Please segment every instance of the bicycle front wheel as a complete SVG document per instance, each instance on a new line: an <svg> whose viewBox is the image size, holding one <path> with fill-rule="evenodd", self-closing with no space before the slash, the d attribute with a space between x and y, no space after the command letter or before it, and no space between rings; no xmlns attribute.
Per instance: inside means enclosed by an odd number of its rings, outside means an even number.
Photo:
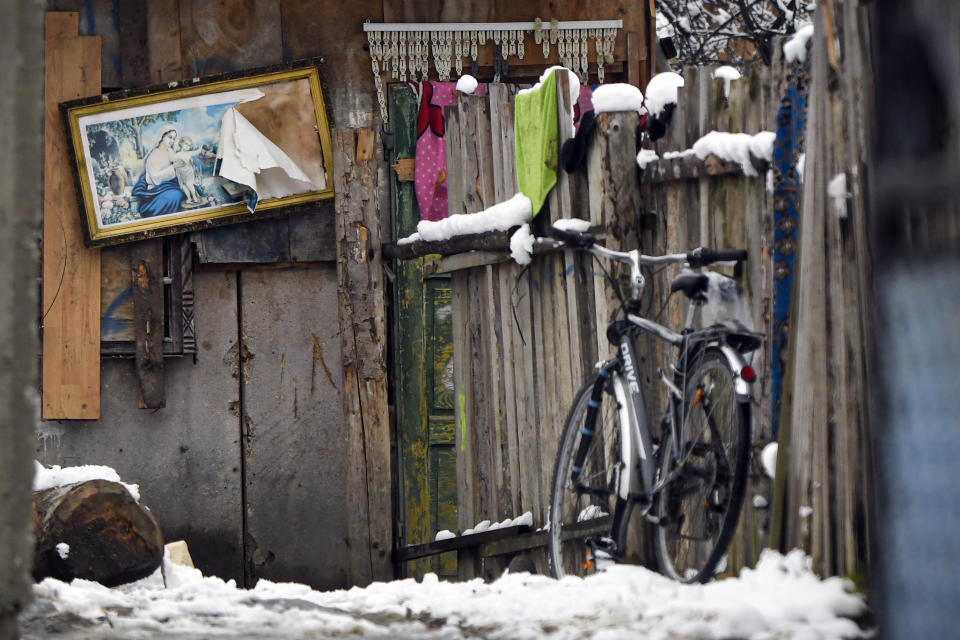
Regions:
<svg viewBox="0 0 960 640"><path fill-rule="evenodd" d="M653 512L659 522L654 535L654 548L661 573L683 582L705 582L724 569L724 558L736 528L745 493L750 443L750 404L737 399L734 386L735 378L722 353L715 349L707 349L685 381L682 405L677 406L680 446L676 447L669 436L660 450L660 478L664 486L655 502Z"/></svg>
<svg viewBox="0 0 960 640"><path fill-rule="evenodd" d="M599 375L595 375L579 390L565 424L553 474L549 521L548 556L551 574L558 579L568 575L587 575L603 569L613 562L622 549L625 527L621 526L627 507L626 502L617 498L616 489L620 456L620 433L618 427L617 404L607 384L601 381L603 387L595 414L589 412L591 397Z"/></svg>

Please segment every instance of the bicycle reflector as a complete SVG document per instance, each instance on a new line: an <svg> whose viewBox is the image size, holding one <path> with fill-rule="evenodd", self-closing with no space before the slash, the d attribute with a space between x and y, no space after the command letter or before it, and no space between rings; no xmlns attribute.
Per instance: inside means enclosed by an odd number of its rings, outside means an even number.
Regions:
<svg viewBox="0 0 960 640"><path fill-rule="evenodd" d="M740 370L740 376L745 382L751 383L756 380L756 372L751 366L747 365Z"/></svg>

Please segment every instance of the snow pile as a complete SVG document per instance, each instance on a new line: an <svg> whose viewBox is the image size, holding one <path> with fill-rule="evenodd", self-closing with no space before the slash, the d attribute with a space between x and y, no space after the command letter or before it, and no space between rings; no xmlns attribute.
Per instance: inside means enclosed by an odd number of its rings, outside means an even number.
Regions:
<svg viewBox="0 0 960 640"><path fill-rule="evenodd" d="M68 584L49 578L34 586L35 604L20 617L25 627L43 629L47 618L78 621L84 637L121 637L132 640L157 637L334 637L347 636L381 638L652 638L847 638L870 637L848 618L860 615L866 607L861 597L850 593L851 583L838 577L821 580L811 572L811 560L798 550L784 556L766 549L754 570L744 569L740 577L701 585L682 585L638 566L617 565L586 579L570 577L557 581L543 575L509 574L488 585L479 579L457 583L442 582L430 573L419 583L412 579L372 584L368 587L319 593L304 585L260 580L254 590L237 589L234 583L200 575L199 571L164 561L167 589L159 573L139 582L113 589L80 579Z"/></svg>
<svg viewBox="0 0 960 640"><path fill-rule="evenodd" d="M814 27L811 23L799 29L784 45L783 48L786 60L791 63L796 62L804 63L806 59L808 43L814 33Z"/></svg>
<svg viewBox="0 0 960 640"><path fill-rule="evenodd" d="M465 536L490 530L494 530L511 526L516 526L523 525L532 526L532 513L528 511L522 515L512 519L507 518L500 522L492 522L489 520L484 520L478 523L472 528L466 530L461 534Z"/></svg>
<svg viewBox="0 0 960 640"><path fill-rule="evenodd" d="M590 221L578 218L562 218L553 222L552 226L557 229L563 231L570 231L582 233L589 231L591 225Z"/></svg>
<svg viewBox="0 0 960 640"><path fill-rule="evenodd" d="M645 169L648 164L659 159L659 157L655 151L648 149L641 149L638 153L636 159L637 163L641 169Z"/></svg>
<svg viewBox="0 0 960 640"><path fill-rule="evenodd" d="M419 240L428 241L439 241L448 240L456 236L476 234L494 231L504 231L527 222L532 218L532 203L525 195L518 193L505 202L498 203L481 212L469 214L456 214L444 219L436 221L423 220L418 223L417 232L399 240L398 245L409 244Z"/></svg>
<svg viewBox="0 0 960 640"><path fill-rule="evenodd" d="M457 537L456 534L449 530L445 529L437 532L435 536L434 541L440 541Z"/></svg>
<svg viewBox="0 0 960 640"><path fill-rule="evenodd" d="M471 75L465 74L459 78L456 84L455 90L465 94L472 95L478 87L478 81Z"/></svg>
<svg viewBox="0 0 960 640"><path fill-rule="evenodd" d="M684 78L675 72L663 72L653 76L646 87L645 106L652 116L659 116L666 104L676 104L678 100L678 88L684 86Z"/></svg>
<svg viewBox="0 0 960 640"><path fill-rule="evenodd" d="M531 233L529 224L525 223L516 231L511 235L510 244L511 256L514 261L521 265L528 265L532 260L532 255L534 244L534 237Z"/></svg>
<svg viewBox="0 0 960 640"><path fill-rule="evenodd" d="M662 158L666 160L676 159L695 155L695 151L692 149L688 149L683 151L670 151L663 153Z"/></svg>
<svg viewBox="0 0 960 640"><path fill-rule="evenodd" d="M101 479L122 484L136 501L140 500L139 486L135 484L130 484L122 482L118 473L111 467L95 465L88 465L62 468L58 465L54 465L48 468L35 461L35 473L33 483L33 491L40 491L60 486Z"/></svg>
<svg viewBox="0 0 960 640"><path fill-rule="evenodd" d="M751 156L768 161L772 160L773 143L775 139L775 133L766 131L753 135L742 133L732 133L712 131L696 141L693 147L693 151L701 160L710 155L714 155L724 160L739 163L745 175L750 176L757 176L758 174L751 161Z"/></svg>
<svg viewBox="0 0 960 640"><path fill-rule="evenodd" d="M60 558L65 560L68 559L70 551L70 545L64 542L60 542L55 545L55 549Z"/></svg>
<svg viewBox="0 0 960 640"><path fill-rule="evenodd" d="M640 115L644 114L646 110L644 106L644 97L640 89L632 85L623 83L603 84L594 90L591 98L595 113L636 111Z"/></svg>
<svg viewBox="0 0 960 640"><path fill-rule="evenodd" d="M741 78L741 74L736 68L729 66L720 66L714 71L713 76L715 78L721 78L724 82L724 97L729 98L730 87L733 80L737 80Z"/></svg>

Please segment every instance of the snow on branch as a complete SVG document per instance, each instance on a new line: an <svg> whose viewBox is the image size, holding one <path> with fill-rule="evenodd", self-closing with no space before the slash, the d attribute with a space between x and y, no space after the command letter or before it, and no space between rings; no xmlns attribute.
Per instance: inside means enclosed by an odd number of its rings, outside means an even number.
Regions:
<svg viewBox="0 0 960 640"><path fill-rule="evenodd" d="M655 0L657 13L657 35L662 40L670 38L677 51L676 66L712 64L740 64L758 58L769 64L771 58L773 38L793 34L804 24L810 21L816 6L815 0L735 0L724 2L716 0Z"/></svg>

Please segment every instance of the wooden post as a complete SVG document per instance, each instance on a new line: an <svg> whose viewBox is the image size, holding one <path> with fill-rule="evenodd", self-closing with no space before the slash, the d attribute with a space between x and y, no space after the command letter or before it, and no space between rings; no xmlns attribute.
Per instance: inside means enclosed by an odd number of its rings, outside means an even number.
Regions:
<svg viewBox="0 0 960 640"><path fill-rule="evenodd" d="M138 406L143 409L157 409L165 406L165 381L163 349L164 327L163 239L151 239L130 244L129 252L129 267L133 292L135 355L135 371L139 391ZM152 13L122 2L118 8L121 56L121 80L126 88L149 86L151 80L148 59L157 51L151 51L148 20ZM178 74L167 73L163 80L178 80ZM167 50L166 55L173 55L179 61L179 47L175 52Z"/></svg>
<svg viewBox="0 0 960 640"><path fill-rule="evenodd" d="M73 168L67 156L67 138L58 105L61 101L94 95L100 92L100 36L78 36L78 13L47 13L46 20L44 223L43 228L43 296L42 315L43 337L42 412L43 419L98 419L100 412L100 250L85 248Z"/></svg>
<svg viewBox="0 0 960 640"><path fill-rule="evenodd" d="M134 308L135 358L135 367L139 390L139 407L152 409L165 407L165 384L163 350L164 336L164 301L162 268L163 262L162 241L155 239L135 243L131 246L130 261Z"/></svg>
<svg viewBox="0 0 960 640"><path fill-rule="evenodd" d="M391 495L389 416L387 399L386 344L383 268L380 255L378 183L379 179L376 132L368 129L336 129L335 134L334 173L336 184L337 267L344 388L342 398L345 419L347 468L348 540L347 550L351 584L360 585L393 578L391 561L393 513Z"/></svg>

